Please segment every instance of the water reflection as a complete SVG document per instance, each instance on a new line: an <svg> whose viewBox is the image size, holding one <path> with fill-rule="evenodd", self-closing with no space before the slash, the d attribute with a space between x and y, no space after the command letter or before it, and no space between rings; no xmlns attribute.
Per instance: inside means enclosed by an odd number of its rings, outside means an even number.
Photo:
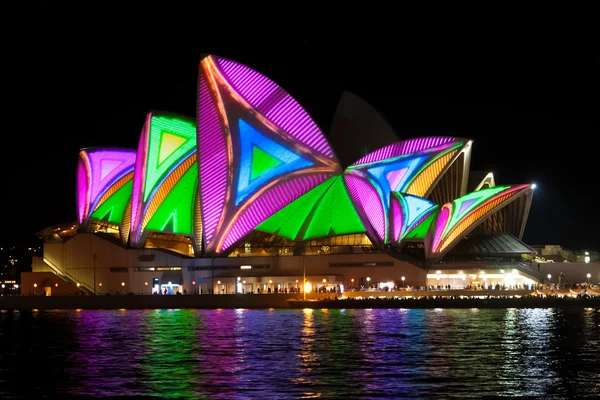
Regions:
<svg viewBox="0 0 600 400"><path fill-rule="evenodd" d="M600 311L591 309L423 310L373 309L369 310L139 310L23 313L7 312L0 313L0 396L12 396L65 398L69 396L156 396L162 398L274 398L395 398L528 396L540 398L600 397Z"/></svg>

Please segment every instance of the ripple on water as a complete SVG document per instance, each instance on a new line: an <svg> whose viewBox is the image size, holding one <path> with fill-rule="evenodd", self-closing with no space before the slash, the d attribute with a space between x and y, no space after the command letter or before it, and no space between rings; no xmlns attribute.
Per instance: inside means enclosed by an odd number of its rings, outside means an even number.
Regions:
<svg viewBox="0 0 600 400"><path fill-rule="evenodd" d="M543 398L588 397L600 395L600 310L553 309L461 310L452 309L418 310L414 309L326 310L224 310L189 310L41 311L33 313L6 312L0 314L0 394L4 399L16 396L59 398L83 396L154 396L163 398L262 399L303 398L385 398L444 397L477 398L488 396L526 396Z"/></svg>

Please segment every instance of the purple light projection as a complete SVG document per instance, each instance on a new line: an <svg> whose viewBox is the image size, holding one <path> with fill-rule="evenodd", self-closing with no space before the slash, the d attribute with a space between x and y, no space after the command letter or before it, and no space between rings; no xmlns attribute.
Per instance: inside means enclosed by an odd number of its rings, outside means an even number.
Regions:
<svg viewBox="0 0 600 400"><path fill-rule="evenodd" d="M397 243L399 240L402 233L404 221L404 213L403 208L401 204L401 200L392 193L391 192L390 205L390 212L393 231L392 234L393 242Z"/></svg>
<svg viewBox="0 0 600 400"><path fill-rule="evenodd" d="M449 147L457 140L451 137L427 137L423 138L419 138L406 140L386 146L368 154L351 165L357 165L369 163L421 151L441 147L439 150Z"/></svg>
<svg viewBox="0 0 600 400"><path fill-rule="evenodd" d="M306 111L288 94L272 81L252 69L233 61L209 55L200 62L198 93L198 118L197 122L199 173L205 248L208 253L220 253L227 250L267 218L297 198L333 175L341 173L341 168L324 135ZM296 157L307 161L304 165L291 171L282 170L275 174L272 168L257 178L251 189L241 197L240 176L251 176L249 168L254 168L253 145L264 153L278 146ZM258 133L252 137L242 134L240 120ZM251 155L242 166L242 154ZM268 148L260 147L266 143L274 144ZM269 156L277 158L277 153Z"/></svg>
<svg viewBox="0 0 600 400"><path fill-rule="evenodd" d="M78 167L77 187L78 217L80 223L87 218L94 208L100 197L119 179L133 170L136 158L136 151L124 149L91 149L81 151Z"/></svg>
<svg viewBox="0 0 600 400"><path fill-rule="evenodd" d="M202 209L203 229L206 243L211 241L224 208L228 181L228 159L226 139L222 132L223 129L216 106L212 100L205 77L201 74L199 83L198 100L199 107L197 129L198 129L199 177L202 190Z"/></svg>
<svg viewBox="0 0 600 400"><path fill-rule="evenodd" d="M149 113L143 126L139 141L135 166L134 179L132 192L131 209L131 221L130 238L133 244L139 240L139 230L141 223L141 218L138 217L141 213L142 201L141 197L143 192L145 178L145 162L147 155L147 144L152 114Z"/></svg>
<svg viewBox="0 0 600 400"><path fill-rule="evenodd" d="M366 179L353 174L344 174L345 183L349 190L349 193L357 209L364 212L370 225L374 230L377 237L371 238L381 243L385 236L385 220L386 216L378 193L375 188ZM366 228L369 225L365 224Z"/></svg>
<svg viewBox="0 0 600 400"><path fill-rule="evenodd" d="M89 165L89 159L85 151L81 151L77 171L77 199L78 219L81 224L87 217L89 212L90 198L90 190L89 190L91 178L89 174L90 170Z"/></svg>
<svg viewBox="0 0 600 400"><path fill-rule="evenodd" d="M94 150L87 152L90 162L92 178L91 193L91 198L95 202L99 195L105 191L109 187L119 178L127 173L132 171L136 160L136 150L117 150L107 149L105 150Z"/></svg>

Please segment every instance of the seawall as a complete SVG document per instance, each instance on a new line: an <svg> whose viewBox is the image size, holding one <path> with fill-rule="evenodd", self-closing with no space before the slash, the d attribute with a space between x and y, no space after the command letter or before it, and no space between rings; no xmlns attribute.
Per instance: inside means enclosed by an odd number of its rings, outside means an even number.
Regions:
<svg viewBox="0 0 600 400"><path fill-rule="evenodd" d="M111 309L176 309L189 308L193 309L244 308L250 309L329 308L546 308L565 307L600 308L600 296L585 298L543 298L539 297L521 298L509 298L431 299L370 299L322 300L318 301L314 298L309 301L287 301L298 296L291 294L239 295L186 295L164 296L155 295L137 296L132 295L108 296L51 296L47 297L37 296L8 296L0 297L0 310L21 310L86 309L90 310ZM323 299L328 295L319 295Z"/></svg>

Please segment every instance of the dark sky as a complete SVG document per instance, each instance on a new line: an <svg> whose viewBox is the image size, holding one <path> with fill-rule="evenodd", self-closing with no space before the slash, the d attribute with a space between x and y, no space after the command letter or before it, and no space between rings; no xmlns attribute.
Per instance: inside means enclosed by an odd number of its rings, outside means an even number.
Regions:
<svg viewBox="0 0 600 400"><path fill-rule="evenodd" d="M29 243L35 232L51 224L75 220L75 175L78 150L83 147L102 146L136 147L145 114L152 108L195 116L197 68L201 53L218 54L249 65L273 79L294 96L309 111L324 130L328 131L338 99L344 89L355 93L376 107L390 122L402 138L430 135L451 135L474 139L472 170L493 170L498 184L535 182L538 186L524 239L528 244L560 244L573 249L600 249L598 186L599 85L600 57L597 49L578 39L558 35L487 33L466 31L456 35L446 32L428 36L401 31L321 35L312 30L294 30L264 44L259 33L237 32L222 37L208 25L180 33L174 20L169 29L151 28L149 23L123 31L82 20L75 21L53 5L36 3L36 12L25 27L29 34L5 45L4 55L13 60L4 78L5 97L14 111L5 127L1 158L5 227L0 234L0 244Z"/></svg>

